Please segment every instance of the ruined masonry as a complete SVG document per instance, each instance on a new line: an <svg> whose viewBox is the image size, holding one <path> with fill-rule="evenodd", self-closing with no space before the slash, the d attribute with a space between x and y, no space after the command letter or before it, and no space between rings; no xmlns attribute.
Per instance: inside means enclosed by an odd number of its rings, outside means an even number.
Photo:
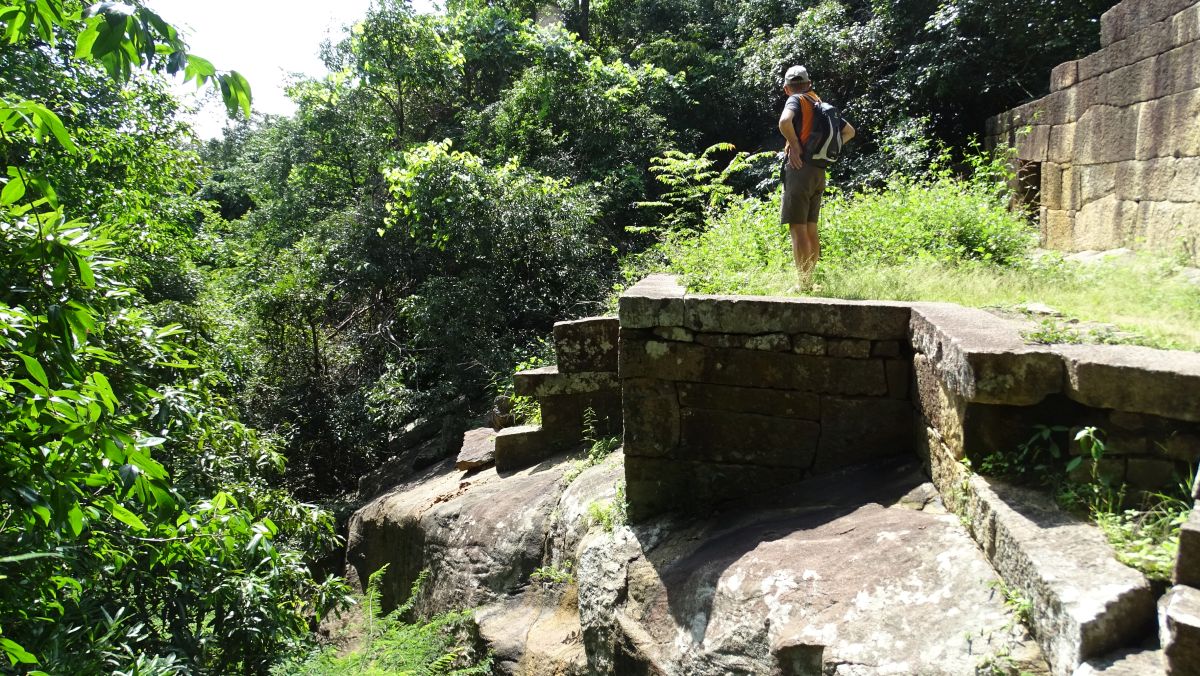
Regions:
<svg viewBox="0 0 1200 676"><path fill-rule="evenodd" d="M1101 50L1082 59L1061 64L1051 74L1051 94L988 120L988 140L992 146L1002 142L1016 148L1028 204L1040 208L1041 235L1045 247L1071 251L1145 247L1179 252L1182 246L1194 262L1200 262L1200 4L1193 0L1125 0L1105 13L1101 20Z"/></svg>
<svg viewBox="0 0 1200 676"><path fill-rule="evenodd" d="M1142 574L1120 563L1099 529L1064 512L1040 492L977 475L969 468L994 451L1011 452L1040 424L1103 428L1108 449L1097 467L1080 466L1141 491L1161 490L1200 462L1200 354L1124 346L1028 346L1020 335L1029 324L956 305L688 294L671 276L651 276L622 294L618 316L562 322L555 327L558 366L517 373L516 390L542 403L542 425L468 432L458 470L450 459L394 487L352 516L347 554L348 576L361 581L386 563L384 602L399 604L422 567L434 571L418 607L430 610L473 607L481 638L497 656L499 672L518 674L769 674L814 675L1024 673L1064 675L1200 674L1200 510L1183 527L1172 586L1151 585ZM578 466L587 408L596 434L623 433L624 448L595 466ZM531 577L539 567L567 571L570 584L556 587ZM626 503L629 523L610 522L605 531L594 514ZM1029 635L1012 617L1014 599L1024 599Z"/></svg>

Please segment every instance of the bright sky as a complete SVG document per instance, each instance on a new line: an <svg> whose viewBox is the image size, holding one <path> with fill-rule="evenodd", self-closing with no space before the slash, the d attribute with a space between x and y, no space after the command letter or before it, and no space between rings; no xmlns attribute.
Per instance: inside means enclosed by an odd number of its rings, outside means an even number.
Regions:
<svg viewBox="0 0 1200 676"><path fill-rule="evenodd" d="M147 5L166 20L184 31L191 51L211 61L220 70L237 70L249 80L252 89L254 111L263 113L290 114L296 109L283 92L291 72L321 77L326 72L319 58L320 43L328 38L336 41L342 34L342 26L354 23L365 16L371 0L338 0L331 2L303 0L148 0ZM223 104L214 99L202 107L193 119L201 138L219 136L226 119ZM197 100L194 87L191 83L177 86L177 91L189 105ZM433 11L433 0L413 0L413 7L422 12Z"/></svg>

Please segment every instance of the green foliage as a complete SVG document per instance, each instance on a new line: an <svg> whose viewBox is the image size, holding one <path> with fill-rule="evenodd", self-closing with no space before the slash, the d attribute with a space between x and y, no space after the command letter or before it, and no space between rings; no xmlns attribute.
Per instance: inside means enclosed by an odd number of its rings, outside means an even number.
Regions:
<svg viewBox="0 0 1200 676"><path fill-rule="evenodd" d="M734 145L723 142L706 148L699 156L675 150L669 150L661 156L652 158L650 169L657 181L668 189L657 202L641 202L636 206L665 209L665 214L661 220L661 226L669 231L702 229L708 219L718 214L734 194L734 187L729 184L730 178L758 163L774 158L774 153L759 153L752 155L743 152L735 154L721 170L717 171L717 161L711 157L714 153L735 151Z"/></svg>
<svg viewBox="0 0 1200 676"><path fill-rule="evenodd" d="M381 611L379 590L386 565L370 576L368 586L361 603L366 624L361 647L342 654L335 648L328 648L304 659L294 660L277 665L271 672L276 676L357 676L361 674L376 676L472 676L492 673L491 656L475 659L467 630L472 621L472 614L468 611L442 613L426 620L405 621L429 574L429 570L423 570L411 587L409 601L387 614Z"/></svg>
<svg viewBox="0 0 1200 676"><path fill-rule="evenodd" d="M584 412L584 420L583 439L589 443L586 458L574 462L572 466L563 474L563 482L568 485L574 481L584 470L600 464L621 445L621 437L602 437L598 435L596 425L596 415L594 409L587 407Z"/></svg>
<svg viewBox="0 0 1200 676"><path fill-rule="evenodd" d="M542 566L536 569L530 576L531 581L541 582L545 585L571 585L575 584L575 579L572 571L573 565L571 561L567 561L561 566Z"/></svg>
<svg viewBox="0 0 1200 676"><path fill-rule="evenodd" d="M600 525L606 533L612 534L616 528L624 526L628 523L628 507L625 492L625 483L622 479L617 485L615 497L611 500L594 502L588 505L588 517L591 523Z"/></svg>

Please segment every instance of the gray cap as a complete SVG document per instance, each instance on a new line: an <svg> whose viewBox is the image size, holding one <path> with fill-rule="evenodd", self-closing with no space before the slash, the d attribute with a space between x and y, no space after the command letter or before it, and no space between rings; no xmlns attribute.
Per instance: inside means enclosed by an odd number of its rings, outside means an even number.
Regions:
<svg viewBox="0 0 1200 676"><path fill-rule="evenodd" d="M784 79L784 83L798 83L809 82L811 81L807 70L803 65L794 65L787 70Z"/></svg>

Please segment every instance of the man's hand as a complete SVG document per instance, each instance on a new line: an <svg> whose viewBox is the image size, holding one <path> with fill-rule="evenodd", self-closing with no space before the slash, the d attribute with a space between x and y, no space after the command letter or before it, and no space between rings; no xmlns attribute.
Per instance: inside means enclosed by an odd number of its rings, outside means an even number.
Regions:
<svg viewBox="0 0 1200 676"><path fill-rule="evenodd" d="M785 147L785 151L787 154L788 164L792 169L797 170L801 168L803 163L798 147L789 142Z"/></svg>

